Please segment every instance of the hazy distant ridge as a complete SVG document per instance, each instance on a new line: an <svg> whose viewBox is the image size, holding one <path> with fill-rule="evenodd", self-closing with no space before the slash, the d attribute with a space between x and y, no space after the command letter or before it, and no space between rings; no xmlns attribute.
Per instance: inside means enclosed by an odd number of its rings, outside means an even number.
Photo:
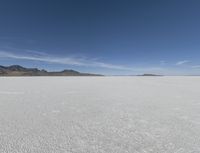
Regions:
<svg viewBox="0 0 200 153"><path fill-rule="evenodd" d="M61 71L49 72L45 70L40 70L36 68L26 68L19 65L14 65L10 66L0 66L0 76L102 76L98 74L84 73L83 73L73 70L65 70Z"/></svg>

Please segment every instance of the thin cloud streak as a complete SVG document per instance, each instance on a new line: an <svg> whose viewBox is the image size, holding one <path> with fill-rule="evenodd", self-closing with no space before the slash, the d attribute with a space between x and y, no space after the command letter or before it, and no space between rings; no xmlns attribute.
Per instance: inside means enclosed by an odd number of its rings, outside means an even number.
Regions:
<svg viewBox="0 0 200 153"><path fill-rule="evenodd" d="M47 56L49 54L46 53L34 50L24 50L28 53L34 54L37 55L41 55L39 56L43 55L41 56Z"/></svg>
<svg viewBox="0 0 200 153"><path fill-rule="evenodd" d="M70 58L56 58L45 56L36 57L27 55L17 55L12 53L4 52L0 52L0 57L7 58L15 59L28 60L38 61L47 62L53 63L64 64L79 66L80 66L85 64L81 62L76 59Z"/></svg>
<svg viewBox="0 0 200 153"><path fill-rule="evenodd" d="M187 60L182 60L184 61L179 61L175 64L178 66L191 62Z"/></svg>
<svg viewBox="0 0 200 153"><path fill-rule="evenodd" d="M45 53L32 51L30 52L33 53L35 52L35 55L23 55L15 54L10 52L0 51L0 58L7 58L21 60L42 61L40 62L43 62L52 63L68 65L77 66L92 67L109 69L126 71L137 72L141 72L154 71L159 72L164 70L163 68L159 67L138 68L129 67L121 65L116 65L108 63L100 62L96 60L92 59L83 58L67 57L56 57L48 55Z"/></svg>
<svg viewBox="0 0 200 153"><path fill-rule="evenodd" d="M37 51L37 56L23 55L16 54L9 52L5 52L1 51L0 53L0 57L3 58L17 59L22 60L28 60L37 61L53 63L68 65L79 66L93 67L97 67L110 69L123 70L127 70L132 71L135 69L119 65L115 65L101 62L97 62L97 61L80 58L64 57L54 57L45 55L43 57L41 52L39 57L38 55L39 55ZM30 52L33 53L33 51Z"/></svg>

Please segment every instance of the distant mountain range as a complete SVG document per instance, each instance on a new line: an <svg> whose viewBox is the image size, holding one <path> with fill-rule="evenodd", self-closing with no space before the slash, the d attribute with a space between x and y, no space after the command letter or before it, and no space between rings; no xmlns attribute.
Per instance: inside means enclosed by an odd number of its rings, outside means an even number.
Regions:
<svg viewBox="0 0 200 153"><path fill-rule="evenodd" d="M73 70L65 70L57 72L49 72L45 70L40 70L36 68L26 68L19 65L14 65L10 66L0 66L0 76L103 76L98 74L83 73Z"/></svg>
<svg viewBox="0 0 200 153"><path fill-rule="evenodd" d="M137 76L163 76L163 75L151 74L144 74L140 75Z"/></svg>

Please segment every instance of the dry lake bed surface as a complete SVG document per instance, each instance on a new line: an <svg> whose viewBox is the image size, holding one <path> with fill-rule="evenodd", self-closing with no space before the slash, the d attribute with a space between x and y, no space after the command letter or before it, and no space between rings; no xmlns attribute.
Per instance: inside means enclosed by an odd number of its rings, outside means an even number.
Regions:
<svg viewBox="0 0 200 153"><path fill-rule="evenodd" d="M0 152L3 153L200 153L200 77L0 77Z"/></svg>

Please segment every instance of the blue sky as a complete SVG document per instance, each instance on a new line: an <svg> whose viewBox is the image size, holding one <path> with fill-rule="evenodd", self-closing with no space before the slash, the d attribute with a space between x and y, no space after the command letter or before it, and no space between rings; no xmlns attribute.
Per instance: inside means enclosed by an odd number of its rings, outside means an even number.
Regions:
<svg viewBox="0 0 200 153"><path fill-rule="evenodd" d="M29 67L37 67L41 69L54 70L73 69L85 72L108 74L133 74L152 73L172 75L181 75L200 74L200 8L200 0L150 0L60 0L17 0L0 0L0 65L7 65L18 64Z"/></svg>

